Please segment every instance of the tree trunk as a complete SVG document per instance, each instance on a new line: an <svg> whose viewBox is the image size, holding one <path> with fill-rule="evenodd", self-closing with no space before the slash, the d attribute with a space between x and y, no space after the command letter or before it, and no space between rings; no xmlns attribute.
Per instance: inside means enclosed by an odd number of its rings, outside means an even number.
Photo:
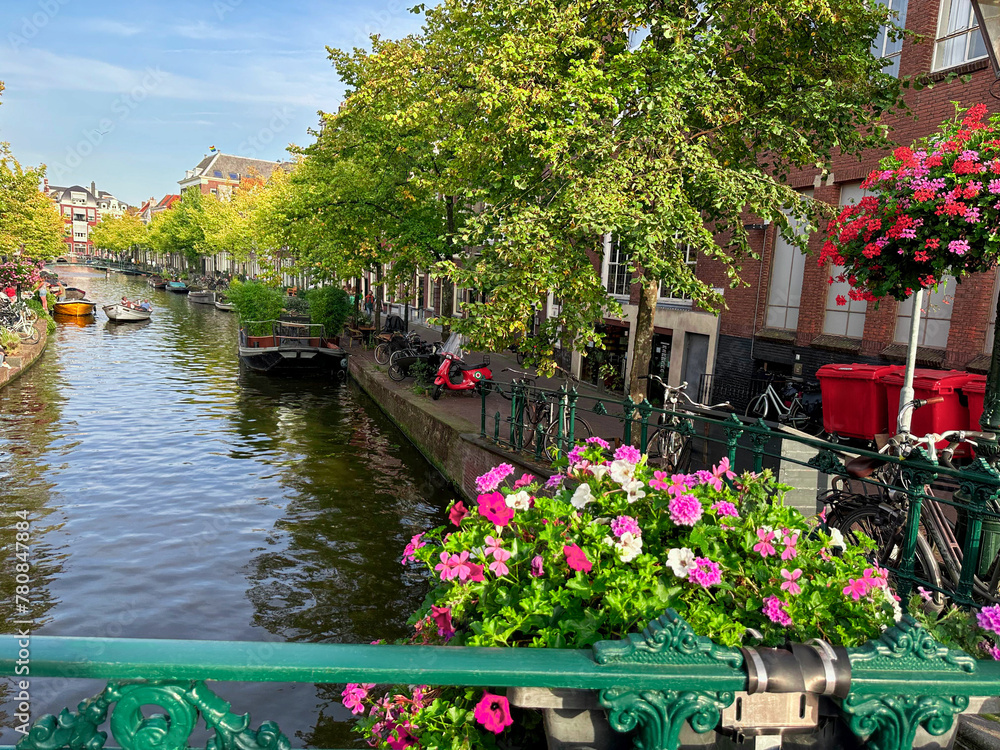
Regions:
<svg viewBox="0 0 1000 750"><path fill-rule="evenodd" d="M645 399L646 382L638 379L641 375L648 375L652 349L652 341L654 330L653 320L659 288L659 280L646 278L645 273L640 278L640 294L635 327L631 339L631 351L629 355L631 362L631 370L629 394L636 403Z"/></svg>
<svg viewBox="0 0 1000 750"><path fill-rule="evenodd" d="M445 200L446 206L447 238L446 238L450 259L455 261L454 237L457 230L454 208L454 196L446 196ZM454 283L450 277L446 277L442 279L441 298L441 307L440 314L443 319L450 319L454 314ZM450 332L450 325L442 323L442 341L446 340Z"/></svg>
<svg viewBox="0 0 1000 750"><path fill-rule="evenodd" d="M374 316L374 324L376 332L381 330L381 311L383 295L383 287L382 283L383 277L383 268L380 262L376 268L376 291L373 293L375 297Z"/></svg>

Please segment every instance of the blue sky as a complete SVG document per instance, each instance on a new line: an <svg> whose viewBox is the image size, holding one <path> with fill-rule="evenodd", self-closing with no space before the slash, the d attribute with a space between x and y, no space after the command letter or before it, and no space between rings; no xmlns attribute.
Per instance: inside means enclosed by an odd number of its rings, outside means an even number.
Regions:
<svg viewBox="0 0 1000 750"><path fill-rule="evenodd" d="M50 184L96 184L133 205L178 190L177 181L214 146L225 152L276 160L285 158L288 143L310 143L308 131L319 123L318 111L335 111L344 90L327 58L326 46L345 48L367 45L370 32L394 39L418 30L421 18L408 12L411 0L374 0L365 3L340 0L179 0L91 3L83 0L5 0L0 6L0 78L6 85L0 108L0 140L8 141L22 164L47 163Z"/></svg>

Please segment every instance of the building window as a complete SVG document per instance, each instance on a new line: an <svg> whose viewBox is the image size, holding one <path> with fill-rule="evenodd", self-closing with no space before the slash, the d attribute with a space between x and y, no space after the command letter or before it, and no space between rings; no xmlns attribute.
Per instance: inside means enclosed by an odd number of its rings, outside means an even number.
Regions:
<svg viewBox="0 0 1000 750"><path fill-rule="evenodd" d="M239 178L238 174L236 173L229 173L229 178L232 180L238 180Z"/></svg>
<svg viewBox="0 0 1000 750"><path fill-rule="evenodd" d="M851 300L849 295L850 285L847 281L836 281L844 272L844 266L832 266L830 272L834 282L829 285L824 322L823 333L862 339L867 308L867 302L863 300ZM868 193L860 188L861 182L841 187L840 202L841 207L857 203ZM837 305L838 296L847 299L847 305Z"/></svg>
<svg viewBox="0 0 1000 750"><path fill-rule="evenodd" d="M689 294L670 286L666 280L661 281L659 292L659 299L664 301L673 302L690 302L691 298ZM697 264L697 251L689 244L685 243L683 247L684 264L689 268L692 275L695 275Z"/></svg>
<svg viewBox="0 0 1000 750"><path fill-rule="evenodd" d="M785 239L779 232L776 236L772 258L770 285L766 318L766 326L770 328L793 330L797 329L805 261L805 257L798 247ZM805 234L805 228L793 221L790 228L797 235ZM808 190L804 195L811 197L812 191Z"/></svg>
<svg viewBox="0 0 1000 750"><path fill-rule="evenodd" d="M888 25L883 25L872 45L872 53L876 57L885 59L887 63L882 71L898 78L902 43L902 39L893 40L889 38ZM879 4L887 7L898 14L892 23L899 28L905 28L906 20L907 0L876 0Z"/></svg>
<svg viewBox="0 0 1000 750"><path fill-rule="evenodd" d="M628 296L630 292L631 276L629 269L629 257L618 237L611 236L606 247L607 268L605 277L606 289L610 294L618 296Z"/></svg>
<svg viewBox="0 0 1000 750"><path fill-rule="evenodd" d="M921 323L917 345L936 348L947 348L954 297L953 292L956 282L952 276L945 276L935 291L925 290L923 307L920 312ZM909 331L913 307L913 296L898 305L894 340L898 343L908 343Z"/></svg>
<svg viewBox="0 0 1000 750"><path fill-rule="evenodd" d="M987 55L986 47L973 10L971 0L942 0L935 49L933 70L940 70L950 68L966 62L982 58Z"/></svg>
<svg viewBox="0 0 1000 750"><path fill-rule="evenodd" d="M220 178L223 176L221 171L215 169L213 173L215 177Z"/></svg>

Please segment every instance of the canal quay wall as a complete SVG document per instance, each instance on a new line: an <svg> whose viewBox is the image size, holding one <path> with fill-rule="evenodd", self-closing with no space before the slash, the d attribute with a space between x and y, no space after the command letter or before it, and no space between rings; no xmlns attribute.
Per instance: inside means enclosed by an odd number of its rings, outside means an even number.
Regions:
<svg viewBox="0 0 1000 750"><path fill-rule="evenodd" d="M551 470L524 457L507 452L480 436L479 416L481 409L481 397L445 394L440 401L433 401L427 396L414 393L408 384L394 382L378 367L368 352L351 355L349 362L350 372L355 381L437 469L454 484L468 501L479 495L475 485L475 479L500 463L512 463L518 475L524 471L544 478L552 474Z"/></svg>
<svg viewBox="0 0 1000 750"><path fill-rule="evenodd" d="M18 378L24 372L33 365L45 350L47 343L47 325L45 320L37 320L34 325L40 333L40 338L37 343L29 345L22 343L19 350L18 354L12 357L5 357L4 362L11 367L0 366L0 389Z"/></svg>

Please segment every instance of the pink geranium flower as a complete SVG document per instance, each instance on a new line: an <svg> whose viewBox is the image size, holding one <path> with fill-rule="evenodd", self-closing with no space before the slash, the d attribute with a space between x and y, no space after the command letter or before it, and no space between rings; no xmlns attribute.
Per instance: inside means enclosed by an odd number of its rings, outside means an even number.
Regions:
<svg viewBox="0 0 1000 750"><path fill-rule="evenodd" d="M758 543L754 545L753 550L765 558L776 554L776 550L772 543L775 538L775 533L772 531L767 531L763 529L758 529L757 534L759 539Z"/></svg>
<svg viewBox="0 0 1000 750"><path fill-rule="evenodd" d="M787 627L793 623L793 621L784 608L787 605L776 596L771 596L764 599L764 604L762 611L772 622Z"/></svg>
<svg viewBox="0 0 1000 750"><path fill-rule="evenodd" d="M485 690L482 698L475 708L474 715L476 721L483 725L487 730L498 734L513 723L510 713L508 699L504 696L496 695Z"/></svg>
<svg viewBox="0 0 1000 750"><path fill-rule="evenodd" d="M852 579L854 578L848 580L848 585L843 588L843 594L846 596L850 596L853 600L857 601L868 593L869 587L864 578L858 579Z"/></svg>
<svg viewBox="0 0 1000 750"><path fill-rule="evenodd" d="M409 562L415 559L414 553L418 549L427 545L422 540L423 534L421 533L413 536L404 550L404 554L401 561L404 565Z"/></svg>
<svg viewBox="0 0 1000 750"><path fill-rule="evenodd" d="M457 501L452 507L449 512L449 519L454 525L459 526L468 513L468 509L464 505L463 501Z"/></svg>
<svg viewBox="0 0 1000 750"><path fill-rule="evenodd" d="M798 568L791 572L784 568L780 571L784 581L779 588L784 591L788 591L792 596L801 593L801 588L797 582L803 572Z"/></svg>
<svg viewBox="0 0 1000 750"><path fill-rule="evenodd" d="M370 690L376 686L372 683L348 683L342 693L342 702L344 706L352 711L352 714L361 714L365 713L365 708L363 702L367 697Z"/></svg>
<svg viewBox="0 0 1000 750"><path fill-rule="evenodd" d="M498 492L491 493L478 496L477 501L479 513L497 526L506 526L514 516L515 510L507 506L504 496Z"/></svg>
<svg viewBox="0 0 1000 750"><path fill-rule="evenodd" d="M786 545L781 555L781 559L784 561L795 558L798 553L796 545L800 534L796 532L793 534L785 534L782 542Z"/></svg>
<svg viewBox="0 0 1000 750"><path fill-rule="evenodd" d="M589 561L584 552L580 547L575 545L564 545L563 550L568 566L575 571L590 572L593 564Z"/></svg>
<svg viewBox="0 0 1000 750"><path fill-rule="evenodd" d="M672 498L668 504L668 508L671 519L675 524L685 526L694 526L702 516L703 510L701 503L697 498L689 494L679 494Z"/></svg>
<svg viewBox="0 0 1000 750"><path fill-rule="evenodd" d="M530 484L536 480L535 476L528 473L523 473L521 477L514 482L513 489L519 489Z"/></svg>

